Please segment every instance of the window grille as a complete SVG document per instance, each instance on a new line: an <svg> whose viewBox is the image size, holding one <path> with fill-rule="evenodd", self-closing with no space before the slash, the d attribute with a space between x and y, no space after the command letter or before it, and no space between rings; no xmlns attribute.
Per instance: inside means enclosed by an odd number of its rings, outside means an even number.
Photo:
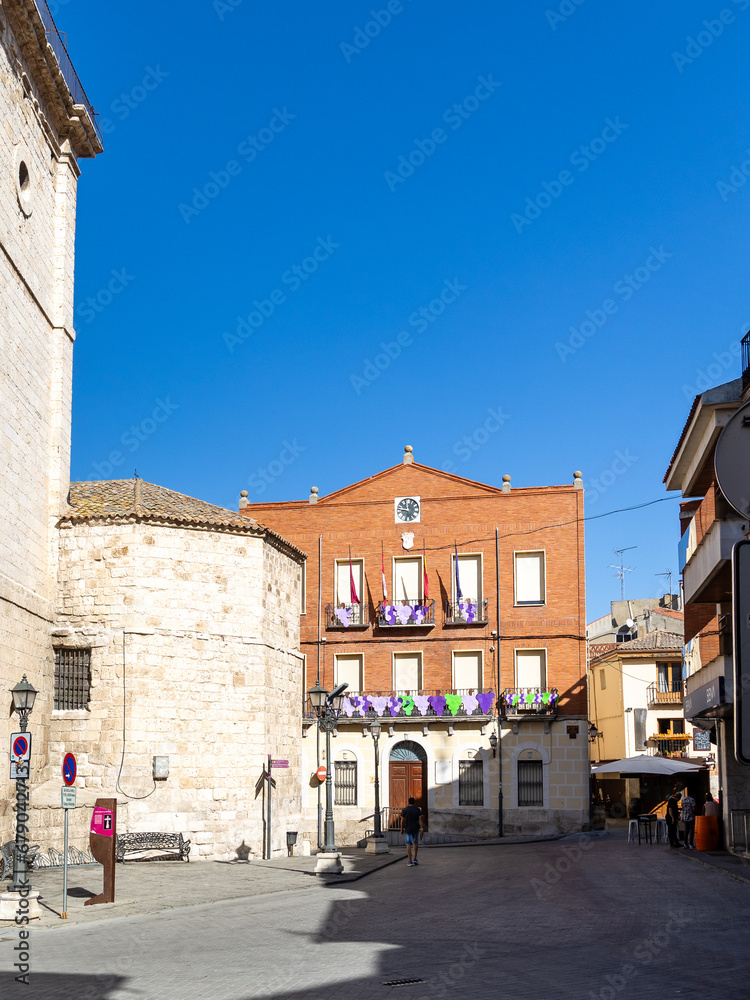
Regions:
<svg viewBox="0 0 750 1000"><path fill-rule="evenodd" d="M54 710L66 710L87 709L90 698L91 675L90 666L90 649L81 649L55 648L54 684Z"/></svg>
<svg viewBox="0 0 750 1000"><path fill-rule="evenodd" d="M543 766L542 761L518 761L518 807L543 806Z"/></svg>
<svg viewBox="0 0 750 1000"><path fill-rule="evenodd" d="M336 761L334 765L334 804L339 805L357 805L357 761Z"/></svg>
<svg viewBox="0 0 750 1000"><path fill-rule="evenodd" d="M459 806L480 806L484 805L483 788L483 760L459 760Z"/></svg>

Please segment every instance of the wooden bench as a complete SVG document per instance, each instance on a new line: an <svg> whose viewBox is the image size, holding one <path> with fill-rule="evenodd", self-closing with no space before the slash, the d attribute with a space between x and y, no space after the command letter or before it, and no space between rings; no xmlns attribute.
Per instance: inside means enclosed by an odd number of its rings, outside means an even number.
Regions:
<svg viewBox="0 0 750 1000"><path fill-rule="evenodd" d="M124 862L127 856L151 850L161 851L172 857L177 857L189 863L190 840L185 840L181 833L140 832L120 834L116 836L115 860Z"/></svg>

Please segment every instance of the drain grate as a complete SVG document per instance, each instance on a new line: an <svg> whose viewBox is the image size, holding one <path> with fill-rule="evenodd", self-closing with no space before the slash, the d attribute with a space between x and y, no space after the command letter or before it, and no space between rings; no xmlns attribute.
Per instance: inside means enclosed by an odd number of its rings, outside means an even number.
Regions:
<svg viewBox="0 0 750 1000"><path fill-rule="evenodd" d="M420 978L407 978L405 979L399 979L383 982L382 985L391 986L400 986L424 983L427 981Z"/></svg>

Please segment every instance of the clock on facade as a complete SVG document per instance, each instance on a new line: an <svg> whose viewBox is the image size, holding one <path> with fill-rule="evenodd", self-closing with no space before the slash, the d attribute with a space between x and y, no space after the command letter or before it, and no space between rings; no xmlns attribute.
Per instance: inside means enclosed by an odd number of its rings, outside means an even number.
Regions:
<svg viewBox="0 0 750 1000"><path fill-rule="evenodd" d="M398 523L410 523L419 522L421 518L421 505L419 497L396 497L394 502L395 504L395 521Z"/></svg>

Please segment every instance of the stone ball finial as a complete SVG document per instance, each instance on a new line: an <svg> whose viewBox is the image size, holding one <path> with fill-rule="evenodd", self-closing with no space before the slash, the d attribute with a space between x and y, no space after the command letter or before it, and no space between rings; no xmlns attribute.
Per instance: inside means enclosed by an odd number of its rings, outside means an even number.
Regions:
<svg viewBox="0 0 750 1000"><path fill-rule="evenodd" d="M239 507L240 511L248 506L248 491L243 489L240 493Z"/></svg>
<svg viewBox="0 0 750 1000"><path fill-rule="evenodd" d="M581 489L583 488L583 484L582 475L581 471L574 471L574 482L573 484L574 488Z"/></svg>
<svg viewBox="0 0 750 1000"><path fill-rule="evenodd" d="M311 489L311 493L316 494L320 493L318 487L314 486L312 486Z"/></svg>
<svg viewBox="0 0 750 1000"><path fill-rule="evenodd" d="M505 474L502 477L503 486L502 484L501 491L504 493L511 493L511 477L509 474Z"/></svg>
<svg viewBox="0 0 750 1000"><path fill-rule="evenodd" d="M511 476L507 474L506 474L502 476L503 483L504 482L511 482Z"/></svg>
<svg viewBox="0 0 750 1000"><path fill-rule="evenodd" d="M244 498L247 498L248 496L248 492L247 490L243 490L240 492L240 496Z"/></svg>
<svg viewBox="0 0 750 1000"><path fill-rule="evenodd" d="M308 501L310 504L314 504L318 502L318 493L319 491L317 486L312 486L311 488L310 495Z"/></svg>
<svg viewBox="0 0 750 1000"><path fill-rule="evenodd" d="M582 478L582 472L580 471L574 471L574 478L578 479Z"/></svg>
<svg viewBox="0 0 750 1000"><path fill-rule="evenodd" d="M413 457L413 447L410 445L406 445L404 448L403 464L412 464L414 460Z"/></svg>
<svg viewBox="0 0 750 1000"><path fill-rule="evenodd" d="M409 445L406 445L404 449L406 453L413 453L413 447Z"/></svg>

